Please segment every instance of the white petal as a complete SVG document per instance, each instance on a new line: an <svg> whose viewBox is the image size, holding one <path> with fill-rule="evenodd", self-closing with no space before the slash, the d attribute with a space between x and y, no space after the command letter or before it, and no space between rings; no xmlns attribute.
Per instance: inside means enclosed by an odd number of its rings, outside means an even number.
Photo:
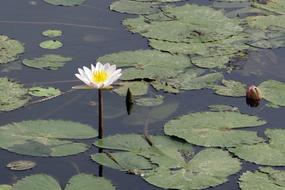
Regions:
<svg viewBox="0 0 285 190"><path fill-rule="evenodd" d="M109 62L108 64L107 62L104 66L104 70L106 71L109 70L110 66Z"/></svg>
<svg viewBox="0 0 285 190"><path fill-rule="evenodd" d="M80 75L89 81L90 81L85 72L80 68L78 70Z"/></svg>
<svg viewBox="0 0 285 190"><path fill-rule="evenodd" d="M84 66L83 68L86 76L87 76L88 80L91 81L92 73L90 69Z"/></svg>
<svg viewBox="0 0 285 190"><path fill-rule="evenodd" d="M83 76L79 74L75 74L75 76L87 85L90 86L90 82L83 77Z"/></svg>
<svg viewBox="0 0 285 190"><path fill-rule="evenodd" d="M116 71L116 65L111 65L108 70L105 71L110 75L114 72Z"/></svg>
<svg viewBox="0 0 285 190"><path fill-rule="evenodd" d="M94 73L96 69L94 65L92 63L91 65L91 72Z"/></svg>
<svg viewBox="0 0 285 190"><path fill-rule="evenodd" d="M97 62L96 65L96 71L102 70L103 69L103 65L99 62Z"/></svg>

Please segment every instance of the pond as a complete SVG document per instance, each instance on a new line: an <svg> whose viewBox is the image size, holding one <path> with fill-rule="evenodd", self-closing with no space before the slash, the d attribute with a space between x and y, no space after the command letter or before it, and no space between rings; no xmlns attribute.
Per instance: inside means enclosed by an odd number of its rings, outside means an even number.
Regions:
<svg viewBox="0 0 285 190"><path fill-rule="evenodd" d="M119 0L2 0L0 8L0 130L0 190L23 190L34 189L42 190L75 189L79 190L98 189L136 190L175 189L251 190L256 189L284 189L285 143L284 121L285 71L285 4L283 0L254 1L250 0ZM74 76L78 68L89 67L97 61L114 64L123 70L121 79L114 84L114 90L103 90L103 110L104 138L98 141L98 102L96 89L86 90L72 88L84 84ZM264 98L250 106L246 100L246 88L251 85L258 86ZM31 169L19 171L8 169L7 164L20 160L33 161L37 165ZM131 93L126 99L128 87ZM42 88L54 87L48 90Z"/></svg>

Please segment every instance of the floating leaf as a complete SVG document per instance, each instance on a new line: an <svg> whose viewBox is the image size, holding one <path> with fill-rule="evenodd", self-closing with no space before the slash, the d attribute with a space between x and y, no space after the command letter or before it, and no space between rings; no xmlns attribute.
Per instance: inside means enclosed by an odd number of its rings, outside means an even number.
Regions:
<svg viewBox="0 0 285 190"><path fill-rule="evenodd" d="M285 84L281 82L273 80L269 80L260 84L258 87L261 91L263 98L272 103L275 105L281 106L285 106L285 102L284 98L285 94Z"/></svg>
<svg viewBox="0 0 285 190"><path fill-rule="evenodd" d="M216 105L210 105L207 107L211 110L209 111L214 111L218 112L223 111L228 111L239 112L239 108L237 107L232 106L230 105L226 105L218 104Z"/></svg>
<svg viewBox="0 0 285 190"><path fill-rule="evenodd" d="M0 102L0 111L9 111L14 110L23 106L30 100L30 97L28 95L28 90L23 87L23 85L12 81L7 78L0 78L0 87L1 91Z"/></svg>
<svg viewBox="0 0 285 190"><path fill-rule="evenodd" d="M44 88L40 87L33 87L29 89L29 94L33 96L40 97L48 97L57 96L61 94L61 91L59 89L51 87Z"/></svg>
<svg viewBox="0 0 285 190"><path fill-rule="evenodd" d="M166 189L184 189L186 190L204 189L222 184L226 182L228 177L229 176L238 172L241 168L240 163L237 159L233 158L225 151L217 149L207 149L203 150L193 157L193 159L186 163L183 167L179 168L171 169L163 167L159 167L148 173L143 177L147 182L159 187Z"/></svg>
<svg viewBox="0 0 285 190"><path fill-rule="evenodd" d="M156 95L155 97L145 98L140 98L135 100L135 103L140 106L146 106L148 107L161 105L163 103L164 99L164 97L160 95Z"/></svg>
<svg viewBox="0 0 285 190"><path fill-rule="evenodd" d="M230 80L222 80L222 82L223 86L219 85L215 85L212 87L216 94L224 96L239 97L245 96L246 92L246 85L241 83L241 82Z"/></svg>
<svg viewBox="0 0 285 190"><path fill-rule="evenodd" d="M53 5L68 6L77 6L82 4L86 1L84 0L44 0L45 2Z"/></svg>
<svg viewBox="0 0 285 190"><path fill-rule="evenodd" d="M260 143L252 145L245 145L230 149L230 151L239 157L245 160L256 163L257 164L275 166L285 166L285 130L279 129L266 129L265 134L269 139L269 143Z"/></svg>
<svg viewBox="0 0 285 190"><path fill-rule="evenodd" d="M0 35L0 64L8 63L17 59L18 59L18 55L24 52L24 48L22 44L18 41L11 39L7 36L3 35Z"/></svg>
<svg viewBox="0 0 285 190"><path fill-rule="evenodd" d="M123 120L123 122L129 125L144 125L145 123L152 124L165 119L172 115L177 109L179 106L178 102L168 102L159 106L151 108L147 107L139 107L133 110L131 114Z"/></svg>
<svg viewBox="0 0 285 190"><path fill-rule="evenodd" d="M54 37L58 37L62 36L62 31L61 30L53 29L48 29L50 30L43 31L42 34L44 36L52 38Z"/></svg>
<svg viewBox="0 0 285 190"><path fill-rule="evenodd" d="M48 40L40 43L40 47L44 49L57 49L63 46L62 42L61 42L57 40Z"/></svg>
<svg viewBox="0 0 285 190"><path fill-rule="evenodd" d="M146 158L142 157L130 152L117 152L115 153L99 153L92 155L91 154L91 159L102 165L115 169L120 169L118 170L125 171L135 173L140 171L141 170L145 170L152 169L152 165Z"/></svg>
<svg viewBox="0 0 285 190"><path fill-rule="evenodd" d="M136 51L125 51L111 54L98 58L98 61L105 63L106 62L110 62L115 64L119 67L129 67L126 69L124 69L123 74L121 78L122 80L143 79L162 79L170 77L174 77L188 67L191 67L190 59L186 56L180 55L173 55L154 50L138 50Z"/></svg>
<svg viewBox="0 0 285 190"><path fill-rule="evenodd" d="M0 190L11 190L12 188L12 186L8 185L0 185Z"/></svg>
<svg viewBox="0 0 285 190"><path fill-rule="evenodd" d="M97 136L97 131L89 126L74 122L69 121L55 120L35 120L33 121L24 121L17 123L13 123L5 125L0 127L0 147L7 150L20 154L35 156L41 156L45 157L52 156L64 156L76 154L86 151L89 147L88 145L81 143L72 142L71 139L87 139L92 138Z"/></svg>
<svg viewBox="0 0 285 190"><path fill-rule="evenodd" d="M17 160L19 161L14 161L9 163L6 167L10 168L9 169L18 171L27 170L34 168L36 165L36 163L32 161L26 160Z"/></svg>
<svg viewBox="0 0 285 190"><path fill-rule="evenodd" d="M168 79L167 82L167 84L177 89L182 90L196 90L200 89L207 88L222 80L223 79L223 75L220 73L209 73L205 74L206 70L198 68L193 68L189 69L184 73L179 74L178 76L172 79Z"/></svg>
<svg viewBox="0 0 285 190"><path fill-rule="evenodd" d="M282 0L267 0L266 3L262 4L263 3L253 2L252 6L260 9L263 9L270 12L278 14L283 14L284 16L285 12L285 2Z"/></svg>
<svg viewBox="0 0 285 190"><path fill-rule="evenodd" d="M92 175L86 174L78 174L80 175L73 176L69 181L65 188L65 190L115 190L116 188L112 185L111 181L103 177L97 177Z"/></svg>
<svg viewBox="0 0 285 190"><path fill-rule="evenodd" d="M111 183L110 181L102 177L97 177L92 175L86 174L79 174L77 175L72 177L69 181L64 190L115 190L115 188ZM29 190L33 189L44 190L62 190L62 189L56 180L52 177L48 175L44 174L36 174L24 178L20 180L15 184L14 184L12 189L15 190Z"/></svg>
<svg viewBox="0 0 285 190"><path fill-rule="evenodd" d="M45 69L56 70L64 66L66 62L68 62L72 60L73 59L69 57L65 57L60 55L49 54L47 55L43 55L42 57L31 59L25 59L23 60L23 64L29 67L40 69Z"/></svg>
<svg viewBox="0 0 285 190"><path fill-rule="evenodd" d="M164 92L173 93L179 93L179 90L175 88L170 85L165 81L152 81L151 84L153 87L154 88L159 91L159 90L163 90Z"/></svg>
<svg viewBox="0 0 285 190"><path fill-rule="evenodd" d="M184 139L190 143L202 146L211 147L235 147L244 144L252 144L263 141L261 140L263 139L258 137L256 132L251 131L239 130L239 128L245 128L259 126L265 124L266 122L257 117L239 113L239 112L224 112L200 112L188 114L172 120L166 123L164 127L164 130L167 135L172 135Z"/></svg>
<svg viewBox="0 0 285 190"><path fill-rule="evenodd" d="M128 0L119 0L121 1L116 1L110 5L110 8L111 10L123 13L136 14L151 14L157 12L158 10L159 9L155 8L155 3L149 2L143 2Z"/></svg>
<svg viewBox="0 0 285 190"><path fill-rule="evenodd" d="M239 181L239 185L242 190L284 190L285 186L284 182L285 172L281 170L277 170L270 168L260 168L259 171L252 172L248 171L243 174L240 178Z"/></svg>
<svg viewBox="0 0 285 190"><path fill-rule="evenodd" d="M120 83L121 86L115 89L114 88L114 92L122 96L126 96L129 88L133 96L138 96L147 94L148 90L148 84L146 82L142 81L135 81L133 82L124 82Z"/></svg>

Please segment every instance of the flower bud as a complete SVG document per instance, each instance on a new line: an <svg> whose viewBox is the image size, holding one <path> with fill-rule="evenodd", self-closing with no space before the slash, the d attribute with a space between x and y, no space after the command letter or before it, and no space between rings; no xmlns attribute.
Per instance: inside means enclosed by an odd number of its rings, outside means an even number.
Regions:
<svg viewBox="0 0 285 190"><path fill-rule="evenodd" d="M258 87L257 87L253 85L252 85L248 87L246 93L246 98L249 99L257 101L260 101L262 99L262 95L261 92Z"/></svg>

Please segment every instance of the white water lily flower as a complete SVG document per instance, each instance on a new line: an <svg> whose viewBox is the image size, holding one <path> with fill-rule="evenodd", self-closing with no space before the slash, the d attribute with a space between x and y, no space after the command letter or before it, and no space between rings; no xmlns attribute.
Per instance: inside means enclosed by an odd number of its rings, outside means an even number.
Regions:
<svg viewBox="0 0 285 190"><path fill-rule="evenodd" d="M112 65L108 63L104 64L97 62L95 67L92 63L91 65L91 69L88 68L84 66L83 69L79 68L78 71L80 73L76 73L75 76L82 81L87 85L93 88L99 89L106 88L110 86L117 80L118 80L121 75L121 69L116 69L116 65Z"/></svg>

